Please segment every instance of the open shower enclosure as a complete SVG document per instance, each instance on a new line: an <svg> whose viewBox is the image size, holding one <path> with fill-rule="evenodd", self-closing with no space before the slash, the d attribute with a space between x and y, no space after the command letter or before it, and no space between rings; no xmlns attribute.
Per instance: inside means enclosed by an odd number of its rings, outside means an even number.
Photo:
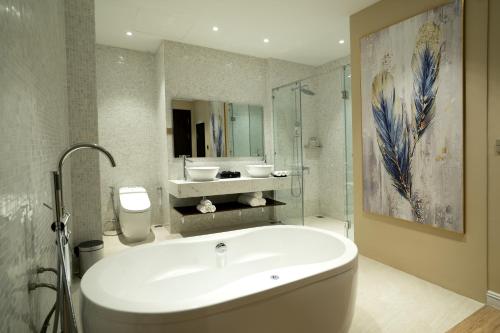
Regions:
<svg viewBox="0 0 500 333"><path fill-rule="evenodd" d="M350 88L350 66L346 65L306 79L273 89L274 162L276 170L290 170L290 189L277 191L276 199L288 204L277 209L277 218L285 224L294 224L316 226L343 233L347 236L353 238L352 217L352 130Z"/></svg>

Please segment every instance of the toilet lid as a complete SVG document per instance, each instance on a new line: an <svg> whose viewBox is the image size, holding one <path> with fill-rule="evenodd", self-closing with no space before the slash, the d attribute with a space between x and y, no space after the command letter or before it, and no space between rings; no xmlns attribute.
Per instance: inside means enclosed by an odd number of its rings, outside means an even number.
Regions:
<svg viewBox="0 0 500 333"><path fill-rule="evenodd" d="M150 207L150 202L147 193L132 193L120 194L120 200L121 208L127 212L137 213L147 211Z"/></svg>

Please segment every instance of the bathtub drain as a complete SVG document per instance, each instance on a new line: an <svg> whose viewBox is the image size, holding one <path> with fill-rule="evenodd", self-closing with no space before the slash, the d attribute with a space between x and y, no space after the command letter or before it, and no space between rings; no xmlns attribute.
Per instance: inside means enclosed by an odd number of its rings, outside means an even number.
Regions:
<svg viewBox="0 0 500 333"><path fill-rule="evenodd" d="M277 275L272 275L269 277L273 280L278 280L279 278L279 276Z"/></svg>

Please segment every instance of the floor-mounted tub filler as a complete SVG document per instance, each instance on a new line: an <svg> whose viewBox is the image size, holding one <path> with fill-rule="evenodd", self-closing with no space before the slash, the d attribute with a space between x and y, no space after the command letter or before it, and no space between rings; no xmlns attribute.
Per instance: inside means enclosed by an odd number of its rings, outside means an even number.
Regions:
<svg viewBox="0 0 500 333"><path fill-rule="evenodd" d="M267 226L262 227L166 241L154 244L139 246L101 260L86 273L81 281L83 326L85 332L106 332L231 333L269 332L305 333L346 332L352 319L356 288L357 258L357 248L350 240L330 232L302 226Z"/></svg>

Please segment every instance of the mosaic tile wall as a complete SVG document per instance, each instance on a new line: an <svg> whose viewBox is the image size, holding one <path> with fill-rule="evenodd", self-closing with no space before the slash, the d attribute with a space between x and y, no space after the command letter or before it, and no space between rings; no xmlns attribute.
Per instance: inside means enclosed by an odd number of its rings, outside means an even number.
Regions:
<svg viewBox="0 0 500 333"><path fill-rule="evenodd" d="M273 133L274 124L273 123L273 116L272 112L273 108L272 92L273 88L279 87L288 84L292 82L312 76L315 68L312 66L294 63L276 59L268 59L267 80L266 95L267 93L267 106L270 111L266 115L265 121L266 121L266 130L269 133ZM274 149L273 136L270 136L270 145L272 152Z"/></svg>
<svg viewBox="0 0 500 333"><path fill-rule="evenodd" d="M70 140L72 144L79 142L89 142L98 143L98 120L96 96L95 49L95 33L94 0L65 0L66 22L65 26L66 34L68 104L70 120ZM85 150L73 154L69 163L71 165L72 219L73 242L75 245L82 241L92 239L102 239L99 163L98 152ZM105 162L108 168L109 163Z"/></svg>
<svg viewBox="0 0 500 333"><path fill-rule="evenodd" d="M341 182L345 168L339 160L344 158L343 145L336 145L332 142L344 142L337 115L340 107L331 101L336 99L341 104L340 89L334 88L341 82L331 73L342 65L342 61L336 61L317 67L298 64L280 60L258 58L169 41L163 41L156 55L102 46L97 46L99 121L101 143L120 155L126 165L115 170L102 166L101 171L102 210L105 224L112 216L108 186L126 182L146 185L153 203L154 223L168 224L171 216L172 232L194 230L231 223L232 218L217 214L216 220L208 224L194 219L189 224L179 225L180 218L171 213L169 204L177 205L176 199L169 200L167 192L167 179L181 179L183 175L181 160L172 158L172 137L166 134L166 128L170 128L172 118L170 104L173 98L217 100L264 105L265 133L273 133L272 98L272 88L317 74L323 74L307 81L311 90L317 91L316 96L303 98L303 131L304 143L311 136L318 136L328 142L324 150L304 150L304 165L310 167L310 172L304 174L304 203L305 215L325 214L336 217L342 210L344 200L339 200L345 188ZM216 164L222 167L239 171L245 174L244 166L251 160L221 159L194 162L198 166ZM273 135L265 135L265 145L269 163L273 163ZM332 176L322 184L319 180L320 167L328 167ZM130 155L142 158L128 158L127 154L133 142L137 142L139 151ZM164 188L161 207L157 208L159 202L157 186ZM334 199L319 194L327 189ZM263 163L254 158L252 163ZM155 87L150 87L152 81Z"/></svg>
<svg viewBox="0 0 500 333"><path fill-rule="evenodd" d="M341 97L341 92L343 88L344 75L343 66L349 64L349 58L343 58L318 67L315 71L319 74L314 79L316 90L315 119L321 119L317 124L317 132L323 146L319 151L316 162L317 170L315 174L319 175L319 170L329 170L328 177L323 177L317 184L318 195L317 199L319 214L346 221L346 173L348 169L352 170L352 165L348 166L346 160L346 135L344 101ZM347 153L352 154L352 148ZM347 112L351 112L349 106Z"/></svg>
<svg viewBox="0 0 500 333"><path fill-rule="evenodd" d="M160 180L158 176L160 165L160 140L158 132L159 123L157 119L155 72L156 66L154 54L100 45L96 45L97 80L97 95L100 144L107 148L113 155L117 163L117 168L109 168L105 156L101 158L100 178L101 188L101 209L105 230L110 230L114 226L110 222L114 217L109 186L113 186L117 194L120 186L142 186L146 188L152 205L152 224L161 224L159 209L159 192ZM114 205L118 207L118 193Z"/></svg>
<svg viewBox="0 0 500 333"><path fill-rule="evenodd" d="M168 41L164 41L165 84L167 88L166 102L167 110L166 120L168 129L172 126L171 100L181 98L224 101L262 105L266 105L266 80L267 68L265 59L258 58L196 46ZM169 163L168 167L169 177L175 179L182 175L182 167L180 159L173 159L173 142L172 137L168 135L168 151ZM264 114L268 113L269 109L264 109Z"/></svg>
<svg viewBox="0 0 500 333"><path fill-rule="evenodd" d="M160 47L159 53L163 54L163 62L158 65L164 68L165 77L164 84L167 127L171 127L172 118L170 105L172 98L188 98L237 102L244 103L259 104L264 106L264 132L269 134L265 135L265 148L268 158L268 162L272 164L273 152L272 129L272 96L270 87L279 85L305 77L312 73L314 67L272 59L263 59L190 45L168 41L164 41ZM208 223L204 219L189 218L183 225L174 213L171 222L171 230L175 232L181 232L192 230L208 229L212 226L217 227L235 223L249 223L258 220L268 220L272 211L267 209L264 213L258 212L244 214L236 219L230 214L218 214L215 221ZM172 151L172 136L167 136L168 179L177 179L182 177L182 165L180 159L174 159ZM244 166L248 164L250 160L241 160L229 159L215 162L222 167L239 171L245 174ZM201 165L213 164L214 160L195 163ZM258 158L251 163L263 163Z"/></svg>
<svg viewBox="0 0 500 333"><path fill-rule="evenodd" d="M54 274L46 273L36 277L34 272L37 265L55 266L54 236L50 228L52 213L42 203L52 204L51 170L55 170L59 154L68 144L68 116L66 106L66 57L64 27L64 0L45 1L0 0L0 198L0 333L38 332L47 313L54 301L54 291L40 289L28 294L28 281L55 282Z"/></svg>

